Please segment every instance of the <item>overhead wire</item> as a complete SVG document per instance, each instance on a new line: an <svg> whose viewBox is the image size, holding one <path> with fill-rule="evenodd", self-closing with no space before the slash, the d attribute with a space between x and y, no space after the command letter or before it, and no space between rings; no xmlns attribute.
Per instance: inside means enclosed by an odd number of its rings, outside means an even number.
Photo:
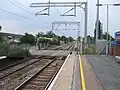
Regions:
<svg viewBox="0 0 120 90"><path fill-rule="evenodd" d="M33 15L34 14L27 10L28 10L20 6L21 4L18 3L18 2L15 1L13 2L11 0L8 0L10 3L14 4L16 6L24 10L24 11L28 12L28 13ZM15 4L14 2L16 2ZM17 4L16 3L17 3ZM18 5L17 5L18 4Z"/></svg>
<svg viewBox="0 0 120 90"><path fill-rule="evenodd" d="M15 16L23 18L29 20L33 20L27 17L23 16L22 16L18 14L11 12L8 11L4 9L0 8L0 10L10 14Z"/></svg>
<svg viewBox="0 0 120 90"><path fill-rule="evenodd" d="M18 7L32 15L33 15L34 12L30 12L27 7L26 7L22 4L14 0L10 1L12 0L8 0L9 2ZM44 19L45 24L49 24L45 21ZM37 19L41 19L39 18L37 17ZM12 2L13 1L15 2ZM22 6L22 7L21 8L21 6ZM23 7L24 7L24 8L23 9Z"/></svg>
<svg viewBox="0 0 120 90"><path fill-rule="evenodd" d="M29 12L33 15L32 13L35 13L32 11L33 12L28 11L29 9L24 5L15 0L12 0L13 1L19 5L21 5L23 7ZM45 20L43 21L47 24L48 24ZM35 18L40 19L39 17L35 17ZM9 1L10 1L10 0L9 0Z"/></svg>

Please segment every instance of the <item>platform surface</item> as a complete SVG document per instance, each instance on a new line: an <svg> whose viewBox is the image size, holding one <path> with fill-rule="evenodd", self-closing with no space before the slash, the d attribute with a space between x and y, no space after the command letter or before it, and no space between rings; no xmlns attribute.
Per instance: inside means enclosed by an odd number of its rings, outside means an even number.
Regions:
<svg viewBox="0 0 120 90"><path fill-rule="evenodd" d="M81 56L76 54L76 53L72 53L65 62L56 78L56 79L52 80L54 81L48 90L120 90L120 64L114 61L116 60L112 57L93 55L83 55ZM82 68L81 70L81 66L82 64ZM82 74L84 75L81 75Z"/></svg>
<svg viewBox="0 0 120 90"><path fill-rule="evenodd" d="M106 56L100 56L96 55L92 56L91 55L87 55L86 57L91 65L99 80L104 89L105 90L120 90L120 64L116 62L115 63L115 59L113 57L109 56L108 57Z"/></svg>
<svg viewBox="0 0 120 90"><path fill-rule="evenodd" d="M54 84L51 89L52 90L71 90L72 86L72 82L73 72L74 67L73 69L74 65L74 61L76 58L75 54L74 54L70 55L70 56L64 65L59 75L58 76L58 77L54 83Z"/></svg>
<svg viewBox="0 0 120 90"><path fill-rule="evenodd" d="M61 67L61 71L57 77L56 81L55 79L54 81L48 90L103 90L103 88L91 65L88 61L88 60L85 56L81 56L74 53L73 53L67 60L64 65L62 69ZM80 61L81 60L83 62L81 62L82 64L84 75L84 80L85 78L84 84L82 81L83 77L81 77L81 71L82 73L80 66L81 66ZM82 58L80 59L79 56L80 57ZM83 88L84 86L85 88L85 89Z"/></svg>

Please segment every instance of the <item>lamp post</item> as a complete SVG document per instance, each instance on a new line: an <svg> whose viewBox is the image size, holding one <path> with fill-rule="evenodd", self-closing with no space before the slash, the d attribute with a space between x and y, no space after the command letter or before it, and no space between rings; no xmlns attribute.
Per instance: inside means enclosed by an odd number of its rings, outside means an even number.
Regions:
<svg viewBox="0 0 120 90"><path fill-rule="evenodd" d="M96 21L97 25L96 30L96 42L98 40L98 36L99 24L99 0L97 0L97 17Z"/></svg>
<svg viewBox="0 0 120 90"><path fill-rule="evenodd" d="M108 37L109 33L108 35L109 30L108 32L109 28L109 6L120 6L120 4L96 4L97 7L102 6L106 6L107 8L107 37L106 50L106 55L108 55L108 39L110 42L110 47L111 45L111 35L109 40ZM100 0L98 0L98 1L99 1ZM98 28L98 25L97 26Z"/></svg>

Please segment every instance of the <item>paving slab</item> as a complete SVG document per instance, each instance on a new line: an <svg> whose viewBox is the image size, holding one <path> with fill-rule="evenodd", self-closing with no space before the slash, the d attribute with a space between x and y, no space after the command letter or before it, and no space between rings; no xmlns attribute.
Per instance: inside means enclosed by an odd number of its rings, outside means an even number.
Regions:
<svg viewBox="0 0 120 90"><path fill-rule="evenodd" d="M79 66L80 68L79 63L79 58L78 57L80 56L76 55L75 63L74 64L74 68L73 79L72 90L81 90L81 82L80 73L80 69Z"/></svg>
<svg viewBox="0 0 120 90"><path fill-rule="evenodd" d="M70 56L67 60L62 69L58 76L58 77L55 81L51 89L49 90L71 90L72 88L73 72L74 73L73 71L74 67L74 60L76 59L76 55L74 54L70 55Z"/></svg>
<svg viewBox="0 0 120 90"><path fill-rule="evenodd" d="M114 59L111 57L94 55L94 56L87 55L86 57L94 70L100 82L103 87L104 90L120 90L120 64L116 63Z"/></svg>
<svg viewBox="0 0 120 90"><path fill-rule="evenodd" d="M86 89L89 90L103 90L103 88L97 76L96 75L96 74L88 61L88 58L87 60L85 56L82 56L82 61L84 73L85 81Z"/></svg>

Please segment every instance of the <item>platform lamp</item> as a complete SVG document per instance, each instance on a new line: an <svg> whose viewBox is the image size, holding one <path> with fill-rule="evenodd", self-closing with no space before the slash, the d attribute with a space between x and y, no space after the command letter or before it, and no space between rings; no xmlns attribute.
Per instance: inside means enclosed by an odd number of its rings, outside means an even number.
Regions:
<svg viewBox="0 0 120 90"><path fill-rule="evenodd" d="M120 4L97 4L95 5L99 7L100 6L106 6L107 8L107 38L106 51L106 55L108 55L108 34L109 30L108 32L109 26L109 6L120 6ZM111 36L109 41L110 43L111 44ZM111 46L112 45L110 45L110 46Z"/></svg>

